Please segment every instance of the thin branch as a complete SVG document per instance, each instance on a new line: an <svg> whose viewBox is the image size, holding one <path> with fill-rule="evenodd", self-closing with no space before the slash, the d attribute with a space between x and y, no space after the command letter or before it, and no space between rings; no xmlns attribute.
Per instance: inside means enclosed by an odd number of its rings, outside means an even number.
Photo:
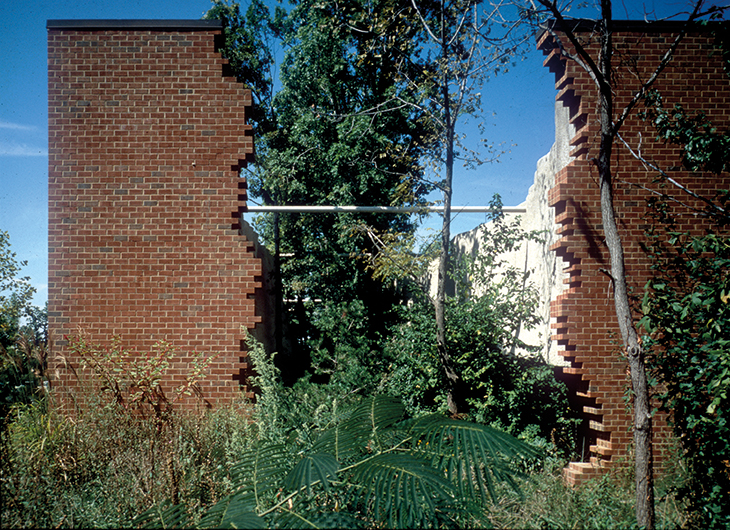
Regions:
<svg viewBox="0 0 730 530"><path fill-rule="evenodd" d="M436 35L431 30L417 5L415 0L411 0L412 5L416 12L424 28L428 34L434 42L439 43L440 41Z"/></svg>
<svg viewBox="0 0 730 530"><path fill-rule="evenodd" d="M641 162L644 166L658 172L662 177L681 191L702 202L708 205L717 212L724 216L728 216L729 212L713 203L711 200L692 191L679 183L671 177L662 169L655 164L647 160L638 152L634 151L630 145L623 138L618 132L616 135L629 151L632 156ZM637 184L631 184L650 192L667 198L693 211L702 213L707 214L696 208L690 206L676 199L665 194L660 193Z"/></svg>
<svg viewBox="0 0 730 530"><path fill-rule="evenodd" d="M593 59L576 37L575 32L569 29L569 25L555 2L550 2L547 0L538 0L542 5L548 9L558 22L559 28L567 37L577 52L577 56L568 52L563 45L556 33L551 27L543 26L552 35L560 50L562 55L573 60L581 66L590 76L599 89L603 90L608 80L604 79L600 70Z"/></svg>
<svg viewBox="0 0 730 530"><path fill-rule="evenodd" d="M673 57L674 53L686 34L690 25L701 15L700 11L703 1L699 0L695 3L693 11L685 23L669 49L666 51L659 64L650 77L639 89L634 95L632 99L624 108L620 117L612 126L615 135L617 133L636 105L644 96L646 92L653 84L666 67Z"/></svg>

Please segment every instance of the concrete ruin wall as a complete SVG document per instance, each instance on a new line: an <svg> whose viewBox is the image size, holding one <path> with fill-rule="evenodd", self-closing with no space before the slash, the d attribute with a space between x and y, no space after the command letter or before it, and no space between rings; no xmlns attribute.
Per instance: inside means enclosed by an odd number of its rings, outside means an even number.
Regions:
<svg viewBox="0 0 730 530"><path fill-rule="evenodd" d="M240 168L253 158L253 140L248 122L252 95L229 73L216 45L223 31L219 21L60 21L48 21L49 123L49 328L52 343L51 380L61 399L69 405L78 393L79 360L68 348L68 336L82 332L89 341L105 346L117 335L125 347L144 355L161 339L178 350L163 387L168 392L186 379L195 352L217 356L200 388L207 404L215 407L239 398L249 368L241 328L259 333L262 316L255 299L262 286L261 251L250 238L241 235L240 212L246 201L245 180L238 177Z"/></svg>

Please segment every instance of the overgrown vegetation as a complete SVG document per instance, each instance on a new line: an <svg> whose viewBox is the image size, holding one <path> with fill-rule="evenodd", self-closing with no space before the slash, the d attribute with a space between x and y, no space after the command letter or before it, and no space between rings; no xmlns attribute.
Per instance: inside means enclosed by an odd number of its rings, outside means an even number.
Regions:
<svg viewBox="0 0 730 530"><path fill-rule="evenodd" d="M49 397L32 403L14 406L6 431L2 432L2 467L0 471L0 527L55 528L61 527L112 528L125 527L134 516L170 495L173 484L177 499L193 513L214 502L230 490L230 467L250 449L247 417L234 407L200 415L177 415L168 428L161 432L154 418L144 419L115 404L99 398L81 414L72 419L60 415Z"/></svg>
<svg viewBox="0 0 730 530"><path fill-rule="evenodd" d="M35 291L30 282L30 278L19 276L26 263L16 259L16 255L11 249L9 234L0 229L0 430L13 403L29 403L37 399L42 395L47 365L47 311L30 304Z"/></svg>
<svg viewBox="0 0 730 530"><path fill-rule="evenodd" d="M116 527L134 525L176 527L266 527L449 526L478 527L553 526L557 520L572 528L631 526L631 500L615 482L605 481L574 492L566 488L557 471L563 464L547 430L564 420L559 388L539 363L506 355L501 349L515 344L509 319L498 318L505 307L498 302L511 276L508 270L500 281L493 277L488 284L502 286L488 296L464 298L464 318L453 316L454 343L461 346L466 364L485 363L491 367L468 380L475 392L491 397L474 396L470 416L518 434L530 444L482 424L446 417L438 400L418 399L404 406L398 396L408 396L414 387L392 370L376 365L352 368L346 359L330 365L329 380L321 385L305 379L293 386L285 386L275 364L259 345L252 345L251 358L258 371L252 382L258 389L257 402L212 411L180 413L174 406L178 398L193 390L207 363L203 358L192 364L185 385L163 389L164 372L173 350L164 344L147 355L133 355L116 340L105 350L77 337L70 344L96 377L87 381L85 405L72 419L60 414L38 380L28 390L33 399L19 398L11 405L1 440L0 494L2 527ZM356 335L361 324L356 311L333 316L346 345L347 330ZM515 235L504 227L489 234L485 249L515 244ZM669 509L668 526L681 519L681 509ZM44 330L43 313L30 324ZM428 360L414 355L413 361L427 368ZM463 294L475 286L475 281L461 286ZM543 400L535 399L536 393L554 393ZM567 499L557 513L555 499ZM421 316L425 323L433 313L423 310ZM393 356L398 350L398 339L392 338ZM470 278L458 269L453 278ZM356 377L369 374L357 387ZM526 293L524 310L531 311Z"/></svg>
<svg viewBox="0 0 730 530"><path fill-rule="evenodd" d="M117 340L105 350L76 337L70 347L97 378L85 391L85 404L73 418L60 415L44 385L46 374L45 312L29 305L33 291L10 250L6 233L0 232L0 325L1 368L0 517L1 527L373 527L624 528L637 526L631 472L619 466L612 475L574 490L565 486L559 473L572 451L574 421L568 412L566 390L532 346L519 340L517 330L536 325L536 297L527 272L506 265L500 256L540 234L523 234L501 216L497 198L495 214L474 262L450 263L454 295L443 301L443 316L416 280L425 273L412 258L415 223L407 217L309 216L278 217L259 225L277 254L294 258L279 264L277 294L291 300L287 336L279 338L284 366L307 360L285 374L258 344L250 345L257 399L214 411L180 412L175 404L195 392L210 359L192 362L186 382L174 388L165 387L164 374L175 352L164 342L146 356L127 351ZM479 95L451 90L457 78L470 79L469 65L486 64L501 70L515 51L513 47L480 63L477 41L457 36L475 2L417 6L409 1L298 2L288 15L278 8L272 17L263 2L254 0L244 14L234 5L216 2L208 17L225 20L226 51L240 80L252 88L257 105L254 114L260 160L250 177L252 195L273 204L423 204L426 192L440 188L449 199L451 176L426 182L423 159L453 167L455 119L479 109ZM657 489L657 527L703 526L726 527L730 522L729 362L730 242L720 230L698 237L671 231L654 247L657 274L647 286L644 348L653 352L650 362L681 443L676 468ZM657 97L654 117L662 138L682 145L687 168L719 171L727 169L727 134L719 133L704 115L688 118L680 107L666 112ZM287 46L280 93L273 92L271 39ZM727 194L704 200L718 228L727 226ZM448 252L448 216L443 233Z"/></svg>
<svg viewBox="0 0 730 530"><path fill-rule="evenodd" d="M161 431L154 417L143 418L102 392L87 410L73 420L54 413L45 400L16 406L2 443L2 527L125 527L137 525L153 527L262 527L413 527L442 526L514 528L625 528L635 526L629 480L619 475L573 490L563 483L559 473L564 463L549 447L534 448L490 428L436 414L410 418L397 399L382 395L366 399L354 407L343 407L333 401L302 424L298 396L281 382L278 370L259 346L251 350L259 371L256 381L261 396L248 417L250 403L200 414L173 412L170 428ZM659 503L659 528L673 528L683 521L683 509L670 494ZM171 480L178 480L178 503L169 503ZM172 451L159 450L167 443Z"/></svg>
<svg viewBox="0 0 730 530"><path fill-rule="evenodd" d="M670 412L670 422L681 444L689 478L679 492L681 498L687 501L693 526L707 528L727 528L730 524L730 269L730 238L726 229L730 223L730 190L719 190L712 196L702 195L682 187L661 168L654 166L658 171L657 179L666 185L667 194L652 201L656 222L649 234L649 249L654 261L652 279L647 283L643 303L645 342L653 351L648 361L656 380L657 393L664 409ZM712 121L713 108L690 116L679 103L669 110L658 92L647 94L644 117L655 124L659 140L680 146L683 168L692 171L706 171L719 174L728 169L730 162L730 131L719 128ZM677 194L683 202L687 198L696 205L693 214L706 220L704 233L686 231L673 207ZM727 37L724 33L717 42L727 66Z"/></svg>
<svg viewBox="0 0 730 530"><path fill-rule="evenodd" d="M531 329L538 324L536 291L530 280L530 272L508 264L505 253L516 251L529 240L538 240L542 234L520 231L518 219L507 220L502 213L500 200L497 196L493 202L495 210L489 217L491 222L484 229L476 256L460 256L450 273L453 292L446 304L446 343L461 377L454 395L459 397L461 416L529 439L560 440L564 449L571 451L574 443L566 387L555 379L553 369L540 356L540 345L529 345L520 340L519 331ZM410 304L398 308L401 323L392 329L386 347L386 354L389 364L379 387L401 398L412 413L447 412L444 377L434 337L436 325L430 298L423 292L416 291ZM378 256L374 266L379 274L395 274L386 255Z"/></svg>
<svg viewBox="0 0 730 530"><path fill-rule="evenodd" d="M657 276L648 283L644 304L644 323L649 334L647 343L655 348L649 361L659 385L659 397L664 408L671 412L671 423L682 445L690 479L680 493L687 498L697 526L708 528L726 528L730 522L730 315L730 239L714 234L692 237L678 233L671 233L665 246L655 246Z"/></svg>

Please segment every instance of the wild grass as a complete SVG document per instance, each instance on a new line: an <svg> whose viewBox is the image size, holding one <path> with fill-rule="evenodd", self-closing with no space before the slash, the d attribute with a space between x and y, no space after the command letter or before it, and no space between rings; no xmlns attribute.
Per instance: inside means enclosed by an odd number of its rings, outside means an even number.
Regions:
<svg viewBox="0 0 730 530"><path fill-rule="evenodd" d="M73 419L61 416L44 400L15 407L1 439L2 463L0 470L0 528L27 527L53 528L68 527L116 528L126 526L133 517L153 504L174 495L179 502L185 503L193 514L203 506L211 504L230 489L229 468L247 448L249 424L245 414L233 407L202 414L176 414L175 419L161 432L154 420L135 417L118 406L100 402Z"/></svg>
<svg viewBox="0 0 730 530"><path fill-rule="evenodd" d="M517 496L506 490L488 516L493 528L504 528L592 530L599 529L625 529L638 528L635 515L635 501L633 473L629 464L621 465L600 478L591 480L577 487L568 485L561 476L566 461L556 458L547 458L541 471L531 473L528 479L522 483L523 498ZM682 469L667 469L656 483L656 529L670 529L685 528L688 520L683 503L678 500L676 494L677 487L684 479Z"/></svg>
<svg viewBox="0 0 730 530"><path fill-rule="evenodd" d="M59 528L85 527L104 528L128 527L134 516L176 493L178 502L186 505L193 519L223 496L231 492L234 485L229 471L235 462L252 448L258 431L250 423L243 404L213 411L194 412L176 412L169 426L161 433L155 421L134 417L119 407L101 401L73 420L58 414L43 401L16 407L1 439L2 463L0 470L0 528L34 527ZM561 478L562 460L549 457L540 469L532 470L522 484L522 498L505 487L498 500L477 524L481 527L509 528L606 529L636 527L633 504L633 481L629 472L620 471L577 488L568 487ZM686 522L683 510L672 494L672 486L680 480L677 474L671 474L658 487L657 528L679 528Z"/></svg>

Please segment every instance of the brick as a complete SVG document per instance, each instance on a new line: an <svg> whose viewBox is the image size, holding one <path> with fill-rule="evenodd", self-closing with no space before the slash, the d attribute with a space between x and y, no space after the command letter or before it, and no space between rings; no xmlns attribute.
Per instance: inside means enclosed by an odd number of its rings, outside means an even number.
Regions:
<svg viewBox="0 0 730 530"><path fill-rule="evenodd" d="M230 225L245 204L234 162L253 158L253 143L246 137L252 96L233 78L222 76L224 59L215 51L214 38L221 31L209 28L192 31L116 29L96 31L49 27L49 253L49 331L54 341L50 364L62 402L74 394L74 378L60 360L64 357L79 367L62 336L81 328L91 341L105 345L117 333L127 348L144 355L159 338L170 342L180 355L165 386L183 383L193 350L221 357L214 372L204 382L203 387L217 389L208 398L214 406L230 403L249 391L239 375L246 367L239 325L246 325L252 333L261 311L247 294L260 286L261 264L254 251L254 245ZM217 295L227 296L237 302L220 311ZM196 407L195 400L186 400L187 406ZM214 274L217 282L204 281Z"/></svg>
<svg viewBox="0 0 730 530"><path fill-rule="evenodd" d="M563 471L567 482L576 485L600 472L592 463L600 455L601 467L608 468L630 460L631 416L624 401L624 391L629 383L625 363L620 357L620 341L607 277L599 270L606 267L607 251L603 243L597 175L589 160L598 153L597 114L595 88L587 74L575 62L561 58L552 36L545 34L537 45L546 56L544 64L555 74L557 97L570 107L577 132L570 143L575 146L573 155L581 155L556 174L554 187L548 193L549 204L554 207L559 240L551 247L564 261L570 274L566 290L551 303L551 316L556 319L554 339L565 348L564 357L574 365L563 372L580 374L582 384L589 383L590 393L573 386L570 390L584 402L583 412L591 411L588 441L592 437L610 445L610 451L603 450L600 445L592 444L590 462L573 462ZM679 102L690 112L704 110L720 131L730 126L730 87L719 56L709 56L711 34L691 33L679 46L673 59L654 86L664 96L666 109ZM620 142L616 142L613 153L616 176L623 181L616 183L615 200L630 286L635 293L641 293L650 274L649 261L640 244L649 219L646 204L652 193L633 184L639 184L656 192L663 191L653 181L656 173L645 169ZM619 112L638 89L637 79L648 79L674 35L657 33L650 37L640 32L623 32L618 21L614 27L613 39L617 52L614 64L616 108ZM677 147L653 141L656 135L650 124L639 119L635 112L625 123L621 131L623 138L635 145L642 138L642 154L648 159L666 165L678 166L681 159ZM707 195L722 189L730 189L730 175L694 175L675 167L671 176L688 188ZM659 412L653 421L657 463L666 462L665 448L671 445L665 415ZM701 233L704 227L691 211L677 204L673 209L680 229ZM633 72L618 56L641 57ZM685 194L680 200L690 207L703 207ZM596 45L588 47L596 53Z"/></svg>

